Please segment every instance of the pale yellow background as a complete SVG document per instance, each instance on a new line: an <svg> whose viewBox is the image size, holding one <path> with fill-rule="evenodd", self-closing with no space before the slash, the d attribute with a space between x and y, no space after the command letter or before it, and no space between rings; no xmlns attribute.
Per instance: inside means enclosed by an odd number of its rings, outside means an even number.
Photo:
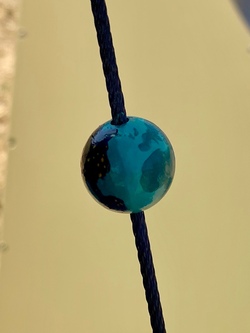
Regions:
<svg viewBox="0 0 250 333"><path fill-rule="evenodd" d="M250 327L250 119L250 36L245 26L229 1L187 1L107 0L118 62L128 114L147 118L160 126L166 133L174 146L177 162L175 179L169 193L158 205L146 212L147 222L168 333L250 333ZM79 162L82 148L91 132L99 125L110 118L110 114L89 1L23 0L21 25L27 32L27 37L18 42L18 58L13 110L12 135L17 141L17 147L10 154L5 215L5 238L10 248L3 258L0 283L0 333L147 333L151 332L129 216L110 212L97 204L88 194L81 180Z"/></svg>

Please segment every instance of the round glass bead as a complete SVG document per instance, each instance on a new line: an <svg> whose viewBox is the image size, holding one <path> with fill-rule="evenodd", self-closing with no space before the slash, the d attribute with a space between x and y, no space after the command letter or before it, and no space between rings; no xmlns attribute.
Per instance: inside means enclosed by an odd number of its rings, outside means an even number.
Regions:
<svg viewBox="0 0 250 333"><path fill-rule="evenodd" d="M124 124L120 125L113 125L110 120L97 128L92 134L88 140L83 150L81 162L81 170L83 179L89 191L97 201L107 208L120 212L135 213L146 209L154 205L165 195L171 184L173 179L175 168L175 159L172 145L164 133L155 125L151 122L142 118L132 117L128 117L128 121Z"/></svg>

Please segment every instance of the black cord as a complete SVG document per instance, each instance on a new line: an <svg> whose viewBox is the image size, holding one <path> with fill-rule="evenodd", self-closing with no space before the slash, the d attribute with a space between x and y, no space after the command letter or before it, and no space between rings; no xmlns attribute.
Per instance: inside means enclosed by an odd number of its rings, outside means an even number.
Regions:
<svg viewBox="0 0 250 333"><path fill-rule="evenodd" d="M97 35L103 67L109 99L111 109L112 119L112 123L115 125L120 125L127 122L126 112L125 108L124 99L123 95L117 67L115 53L112 40L112 36L110 30L109 18L108 18L106 5L104 0L91 0L91 3Z"/></svg>
<svg viewBox="0 0 250 333"><path fill-rule="evenodd" d="M104 0L91 0L92 11L94 16L94 19L103 67L108 92L113 124L118 125L125 124L128 120L125 108L123 95L121 87L112 39L106 5ZM131 218L135 237L135 241L138 253L138 257L140 264L148 307L153 333L165 333L166 331L162 311L155 273L145 219L144 212L132 213Z"/></svg>
<svg viewBox="0 0 250 333"><path fill-rule="evenodd" d="M154 333L166 333L165 325L160 300L153 262L148 235L144 212L138 213L132 213L131 216L133 231L135 237L135 241L138 253L138 257L140 264L141 273L143 278L143 284L145 289L145 293L148 304L148 308L150 316L151 324Z"/></svg>

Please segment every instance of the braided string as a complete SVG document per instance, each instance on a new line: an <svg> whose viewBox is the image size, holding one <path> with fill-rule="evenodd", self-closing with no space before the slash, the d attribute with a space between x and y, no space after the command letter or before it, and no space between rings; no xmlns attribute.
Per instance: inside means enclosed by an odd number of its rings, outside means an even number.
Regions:
<svg viewBox="0 0 250 333"><path fill-rule="evenodd" d="M166 333L165 325L160 300L153 262L148 235L144 212L134 213L130 214L131 218L133 231L135 237L135 241L138 253L138 257L140 264L141 273L143 278L143 284L145 289L145 293L148 304L148 308L150 316L151 324L154 333Z"/></svg>
<svg viewBox="0 0 250 333"><path fill-rule="evenodd" d="M125 108L124 99L123 95L117 67L115 53L112 40L112 36L110 30L110 26L107 11L106 5L104 0L91 0L92 9L97 35L103 67L109 99L111 109L112 119L112 123L115 125L120 125L127 122L126 112Z"/></svg>
<svg viewBox="0 0 250 333"><path fill-rule="evenodd" d="M125 108L123 95L117 67L115 53L113 45L112 38L105 0L91 0L91 4L97 35L106 83L112 115L112 124L119 125L126 123L128 121ZM141 271L150 317L151 325L154 333L166 333L158 289L150 246L145 219L144 212L134 213L130 215L132 223Z"/></svg>

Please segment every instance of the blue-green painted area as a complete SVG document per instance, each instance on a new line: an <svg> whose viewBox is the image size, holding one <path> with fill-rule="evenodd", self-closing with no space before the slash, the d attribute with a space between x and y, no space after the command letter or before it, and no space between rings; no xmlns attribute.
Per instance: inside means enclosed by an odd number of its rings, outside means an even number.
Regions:
<svg viewBox="0 0 250 333"><path fill-rule="evenodd" d="M120 126L113 125L109 121L99 127L90 137L83 151L81 166L83 179L94 198L107 208L122 212L138 212L146 209L154 205L165 195L171 184L173 179L175 168L175 159L172 146L165 134L154 124L144 119L130 116L128 122Z"/></svg>

